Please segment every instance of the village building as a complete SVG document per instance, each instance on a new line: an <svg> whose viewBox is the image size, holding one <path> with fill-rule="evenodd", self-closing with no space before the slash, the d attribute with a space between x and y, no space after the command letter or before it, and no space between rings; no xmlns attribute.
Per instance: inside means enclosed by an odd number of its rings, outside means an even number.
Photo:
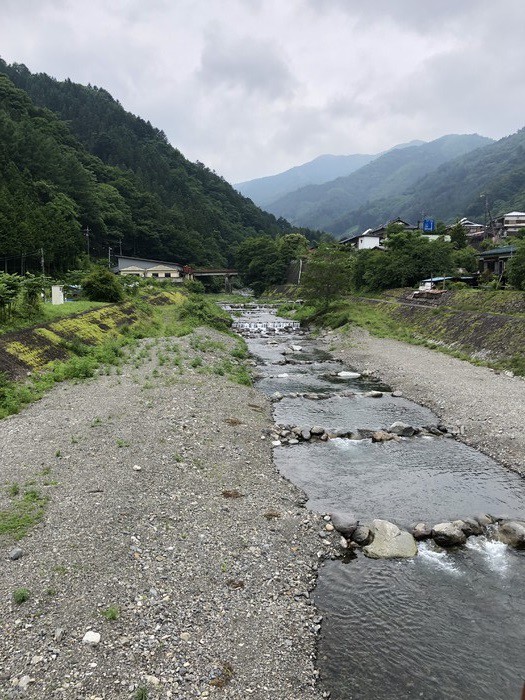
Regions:
<svg viewBox="0 0 525 700"><path fill-rule="evenodd" d="M135 257L117 255L117 265L115 272L120 275L127 276L135 276L145 278L169 279L175 282L183 282L184 270L183 266L178 263L146 259Z"/></svg>
<svg viewBox="0 0 525 700"><path fill-rule="evenodd" d="M479 254L478 258L480 265L480 272L493 274L501 278L504 275L507 263L517 250L516 246L502 246Z"/></svg>
<svg viewBox="0 0 525 700"><path fill-rule="evenodd" d="M525 212L513 211L495 219L494 223L497 235L503 238L510 236L516 235L521 229L525 229Z"/></svg>

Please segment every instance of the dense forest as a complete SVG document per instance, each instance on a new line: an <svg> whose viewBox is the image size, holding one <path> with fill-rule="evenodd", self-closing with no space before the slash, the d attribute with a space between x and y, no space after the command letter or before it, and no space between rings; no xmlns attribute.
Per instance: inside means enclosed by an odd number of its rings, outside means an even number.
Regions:
<svg viewBox="0 0 525 700"><path fill-rule="evenodd" d="M0 139L3 147L0 153L0 267L9 271L22 271L40 268L42 252L46 271L56 272L75 266L89 248L92 257L107 256L109 247L116 253L166 259L199 265L221 266L232 265L238 245L248 237L266 235L274 238L292 232L289 222L262 211L202 164L190 162L168 142L164 134L147 122L129 113L102 88L78 85L68 80L60 82L44 74L32 74L23 64L8 65L0 59ZM309 231L302 231L312 240L319 236Z"/></svg>

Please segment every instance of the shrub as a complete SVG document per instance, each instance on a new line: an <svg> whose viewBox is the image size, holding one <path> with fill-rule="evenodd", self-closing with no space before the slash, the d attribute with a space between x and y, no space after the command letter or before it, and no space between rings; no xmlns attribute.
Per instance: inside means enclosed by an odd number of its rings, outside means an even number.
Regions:
<svg viewBox="0 0 525 700"><path fill-rule="evenodd" d="M96 268L82 281L83 293L90 301L95 301L115 303L121 301L124 297L124 291L119 279L110 270L103 268Z"/></svg>

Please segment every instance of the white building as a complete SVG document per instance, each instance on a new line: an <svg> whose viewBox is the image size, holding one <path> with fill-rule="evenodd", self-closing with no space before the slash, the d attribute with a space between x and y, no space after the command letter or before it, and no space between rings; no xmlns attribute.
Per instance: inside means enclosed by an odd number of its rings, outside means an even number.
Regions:
<svg viewBox="0 0 525 700"><path fill-rule="evenodd" d="M145 259L135 257L123 256L117 256L117 264L116 273L120 275L136 276L146 278L170 279L174 281L182 281L183 277L183 266L177 263Z"/></svg>
<svg viewBox="0 0 525 700"><path fill-rule="evenodd" d="M495 222L498 233L501 237L505 237L515 235L521 229L525 229L525 212L515 211L506 214L496 219Z"/></svg>

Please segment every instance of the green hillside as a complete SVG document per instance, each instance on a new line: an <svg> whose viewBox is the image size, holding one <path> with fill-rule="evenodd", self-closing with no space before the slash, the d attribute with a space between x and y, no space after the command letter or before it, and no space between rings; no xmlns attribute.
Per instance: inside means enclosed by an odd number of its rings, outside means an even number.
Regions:
<svg viewBox="0 0 525 700"><path fill-rule="evenodd" d="M40 265L40 248L44 251L46 268L51 271L63 270L76 264L78 256L86 250L85 230L89 227L92 256L106 256L109 246L126 254L171 259L186 263L220 266L231 264L237 247L246 237L264 234L277 236L292 229L288 223L262 211L232 188L227 182L200 163L192 163L168 143L164 134L147 122L129 113L104 89L76 84L68 80L60 82L44 74L33 74L23 65L8 65L0 59L0 136L3 148L0 154L0 259L9 258L7 267L32 269Z"/></svg>
<svg viewBox="0 0 525 700"><path fill-rule="evenodd" d="M305 187L274 202L269 208L272 213L282 216L297 224L326 230L332 233L342 233L340 222L346 213L366 206L375 200L402 195L422 177L436 170L442 164L468 152L490 144L492 140L475 134L470 135L447 135L431 142L390 151L350 175L321 185Z"/></svg>

